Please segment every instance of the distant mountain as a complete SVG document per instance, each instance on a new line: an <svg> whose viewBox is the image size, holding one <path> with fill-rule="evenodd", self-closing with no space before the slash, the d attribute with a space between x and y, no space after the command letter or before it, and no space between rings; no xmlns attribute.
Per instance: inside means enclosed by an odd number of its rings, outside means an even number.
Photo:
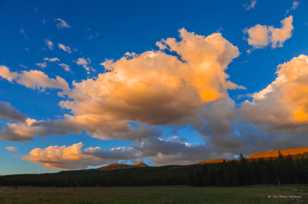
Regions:
<svg viewBox="0 0 308 204"><path fill-rule="evenodd" d="M146 165L146 164L142 162L139 162L132 165L133 168L141 168L148 167L148 165Z"/></svg>
<svg viewBox="0 0 308 204"><path fill-rule="evenodd" d="M100 168L98 170L106 171L110 171L122 169L139 168L147 167L147 165L146 164L142 162L138 162L138 163L130 165L128 164L115 163L111 164L108 165Z"/></svg>

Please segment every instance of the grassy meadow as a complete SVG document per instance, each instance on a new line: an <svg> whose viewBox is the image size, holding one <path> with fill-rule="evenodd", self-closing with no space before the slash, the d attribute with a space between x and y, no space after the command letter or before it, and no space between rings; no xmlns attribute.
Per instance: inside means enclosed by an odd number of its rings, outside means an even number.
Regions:
<svg viewBox="0 0 308 204"><path fill-rule="evenodd" d="M88 187L77 188L31 187L20 187L16 188L10 187L0 187L0 203L3 204L106 204L180 204L198 204L215 203L220 204L226 203L230 204L257 203L308 203L308 186L283 186L279 187L271 186L259 186L237 187L199 187L174 186L172 187Z"/></svg>

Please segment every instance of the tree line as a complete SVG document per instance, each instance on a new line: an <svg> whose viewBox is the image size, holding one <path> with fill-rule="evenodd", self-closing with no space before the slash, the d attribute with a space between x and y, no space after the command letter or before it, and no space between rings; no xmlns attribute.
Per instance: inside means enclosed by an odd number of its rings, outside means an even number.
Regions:
<svg viewBox="0 0 308 204"><path fill-rule="evenodd" d="M268 184L274 185L289 184L308 184L308 157L304 155L293 157L284 157L280 154L278 158L250 160L241 156L240 160L226 161L221 163L211 164L200 164L180 166L147 167L137 168L121 169L109 171L105 171L98 169L71 171L65 171L57 173L47 174L16 175L4 176L0 177L0 185L5 186L56 186L60 187L67 186L75 187L84 186L143 186L166 185L180 185L203 186L236 186L245 185Z"/></svg>

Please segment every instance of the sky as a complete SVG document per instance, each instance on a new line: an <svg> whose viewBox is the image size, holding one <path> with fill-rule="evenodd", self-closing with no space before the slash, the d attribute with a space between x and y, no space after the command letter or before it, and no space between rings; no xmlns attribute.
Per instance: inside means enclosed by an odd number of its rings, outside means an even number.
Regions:
<svg viewBox="0 0 308 204"><path fill-rule="evenodd" d="M1 0L0 5L0 23L4 25L0 35L1 52L0 61L0 175L12 174L54 172L59 170L92 168L117 162L131 163L144 162L150 165L181 164L195 163L202 160L222 158L229 159L237 158L240 153L247 155L255 151L304 146L308 145L308 37L308 2L301 0L268 1L264 0L218 1L143 1L139 0L125 1L106 1L92 0L87 2L75 0L27 1Z"/></svg>

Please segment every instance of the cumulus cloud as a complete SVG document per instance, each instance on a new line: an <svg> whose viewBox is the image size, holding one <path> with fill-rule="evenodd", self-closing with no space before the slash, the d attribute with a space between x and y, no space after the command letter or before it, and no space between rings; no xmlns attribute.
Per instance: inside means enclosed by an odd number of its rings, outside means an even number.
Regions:
<svg viewBox="0 0 308 204"><path fill-rule="evenodd" d="M13 153L17 153L17 148L14 146L6 146L4 149L8 152Z"/></svg>
<svg viewBox="0 0 308 204"><path fill-rule="evenodd" d="M61 18L57 18L55 19L56 25L56 27L59 29L67 29L71 27L69 23L65 20Z"/></svg>
<svg viewBox="0 0 308 204"><path fill-rule="evenodd" d="M129 132L129 121L136 121L148 125L184 124L198 119L201 111L206 105L228 98L227 90L239 87L228 80L228 76L225 71L229 63L239 54L238 49L222 37L218 32L206 37L189 32L184 29L180 30L181 38L180 42L173 38L169 38L159 42L165 48L178 54L180 56L168 55L164 50L152 51L147 51L139 55L129 56L125 56L116 61L105 61L104 65L109 72L99 74L96 78L73 83L74 88L66 94L70 99L60 103L62 107L71 110L74 121L97 137L106 138L110 137L110 134L114 135L118 132Z"/></svg>
<svg viewBox="0 0 308 204"><path fill-rule="evenodd" d="M235 57L239 55L238 49L225 39L218 32L207 36L203 36L180 29L180 39L168 38L157 43L161 49L154 51L149 51L139 54L128 54L116 61L105 61L104 65L108 71L100 74L95 78L73 83L73 89L65 92L67 99L60 102L60 106L72 111L59 120L37 121L30 125L16 124L12 126L21 126L27 129L25 136L15 131L16 128L7 127L1 137L8 138L10 132L12 139L28 139L34 136L76 134L85 131L94 137L102 139L129 139L138 140L149 137L159 137L161 133L157 130L156 126L167 125L184 125L189 124L198 129L212 145L227 145L234 146L234 141L227 137L231 121L234 115L234 104L228 95L227 90L241 87L229 81L226 72L227 67ZM177 157L184 154L177 153ZM166 152L159 155L166 155ZM219 141L224 139L224 143Z"/></svg>
<svg viewBox="0 0 308 204"><path fill-rule="evenodd" d="M139 153L136 149L128 147L120 147L107 149L103 149L99 147L94 147L84 148L82 142L67 146L49 146L45 148L35 148L30 151L24 158L24 159L32 162L37 163L47 168L70 169L82 169L87 168L93 166L99 166L114 162L118 160L130 160L134 158L137 158Z"/></svg>
<svg viewBox="0 0 308 204"><path fill-rule="evenodd" d="M72 48L68 46L63 44L64 43L58 43L58 48L64 52L65 52L69 54L73 53L72 52Z"/></svg>
<svg viewBox="0 0 308 204"><path fill-rule="evenodd" d="M241 111L243 116L247 119L257 124L263 125L270 129L282 131L286 133L290 132L293 134L307 131L308 123L308 100L307 96L308 92L308 56L304 55L300 55L285 63L278 66L276 79L263 89L252 96L252 101L246 101L242 106Z"/></svg>
<svg viewBox="0 0 308 204"><path fill-rule="evenodd" d="M0 134L0 138L11 139L29 139L35 136L75 134L85 131L94 137L102 139L132 139L136 144L131 148L117 148L109 150L103 150L98 147L94 147L83 150L80 144L75 147L81 159L90 161L91 165L95 165L97 161L101 162L129 158L137 159L141 157L149 157L158 164L163 164L172 159L175 163L189 163L224 153L223 145L234 149L238 147L238 142L233 137L229 137L230 125L235 113L235 106L228 94L229 89L243 88L228 80L226 70L228 66L239 54L238 49L228 41L219 33L214 33L208 36L203 36L180 29L180 39L168 38L157 42L159 50L149 51L139 54L126 54L116 61L108 60L102 63L107 71L93 78L73 83L73 88L64 92L66 99L60 102L61 107L71 111L61 119L55 120L9 123ZM207 146L193 146L186 142L165 140L160 138L161 134L157 126L172 125L176 127L188 124L199 130L206 140ZM68 159L58 158L49 160L45 158L45 149L38 149L32 153L40 156L36 159L29 154L27 158L31 161L41 163L46 166L55 166L59 168L77 168L82 167ZM8 71L5 75L13 81L17 81L18 73ZM69 147L51 147L51 151L60 152ZM88 64L81 60L80 65ZM65 162L70 167L64 167Z"/></svg>
<svg viewBox="0 0 308 204"><path fill-rule="evenodd" d="M24 159L41 165L48 168L71 169L87 168L93 166L99 166L117 162L120 161L140 161L146 158L152 160L156 165L177 164L191 164L196 163L207 158L215 157L217 153L205 145L191 145L191 144L181 140L177 137L173 137L169 139L164 139L150 136L141 140L133 146L117 147L106 149L97 146L93 147L83 148L83 143L78 143L67 146L49 146L45 148L33 148L24 158Z"/></svg>
<svg viewBox="0 0 308 204"><path fill-rule="evenodd" d="M83 143L78 143L67 146L49 146L45 148L33 148L24 158L24 159L41 165L48 168L71 169L75 169L86 168L92 166L99 166L112 163L119 161L139 161L145 158L151 158L157 165L170 164L189 164L197 162L205 158L208 152L204 146L193 146L187 143L171 140L169 141L152 137L144 140L136 145L129 147L116 147L108 149L104 149L98 146L94 147L83 148Z"/></svg>
<svg viewBox="0 0 308 204"><path fill-rule="evenodd" d="M248 39L248 44L256 48L262 48L271 45L273 49L274 48L282 47L285 41L291 38L293 29L293 18L294 17L290 16L281 21L282 26L280 28L276 28L272 26L258 24L254 26L247 29Z"/></svg>
<svg viewBox="0 0 308 204"><path fill-rule="evenodd" d="M49 146L45 148L35 148L30 151L24 158L26 160L43 165L45 167L49 168L72 169L76 169L85 168L91 165L97 165L101 163L101 160L89 154L85 154L82 149L83 145L82 143L77 143L70 146Z"/></svg>
<svg viewBox="0 0 308 204"><path fill-rule="evenodd" d="M24 86L28 88L34 89L38 89L42 90L47 89L53 89L68 90L69 86L67 82L61 77L57 76L53 79L48 77L45 73L37 70L33 70L18 72L12 72L8 67L4 66L0 66L0 78L4 79L10 82L14 82Z"/></svg>

